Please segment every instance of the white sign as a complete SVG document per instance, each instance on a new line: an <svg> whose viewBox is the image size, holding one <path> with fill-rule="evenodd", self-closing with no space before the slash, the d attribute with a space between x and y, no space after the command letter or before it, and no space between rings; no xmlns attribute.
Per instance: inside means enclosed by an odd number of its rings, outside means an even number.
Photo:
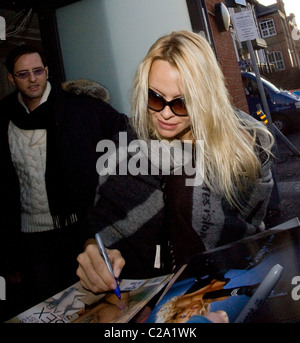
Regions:
<svg viewBox="0 0 300 343"><path fill-rule="evenodd" d="M0 277L0 300L6 300L6 283L5 279L1 276Z"/></svg>
<svg viewBox="0 0 300 343"><path fill-rule="evenodd" d="M4 18L0 16L0 40L6 40L6 25L5 18Z"/></svg>
<svg viewBox="0 0 300 343"><path fill-rule="evenodd" d="M232 18L234 27L237 33L238 38L240 42L251 40L258 38L258 33L256 25L254 19L252 11L248 10L249 11L244 11L232 14Z"/></svg>

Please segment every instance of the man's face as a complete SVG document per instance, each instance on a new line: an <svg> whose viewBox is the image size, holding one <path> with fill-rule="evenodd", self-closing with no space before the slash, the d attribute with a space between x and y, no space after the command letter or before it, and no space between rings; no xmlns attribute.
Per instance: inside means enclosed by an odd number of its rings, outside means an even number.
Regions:
<svg viewBox="0 0 300 343"><path fill-rule="evenodd" d="M16 62L14 68L13 75L9 74L8 77L11 83L19 90L23 97L24 101L40 100L45 90L47 85L48 73L48 68L44 66L40 56L38 53L29 53L21 56ZM21 79L15 75L22 71L31 71L30 74L27 78ZM44 72L40 75L35 75L32 71L33 70L41 67L45 68Z"/></svg>

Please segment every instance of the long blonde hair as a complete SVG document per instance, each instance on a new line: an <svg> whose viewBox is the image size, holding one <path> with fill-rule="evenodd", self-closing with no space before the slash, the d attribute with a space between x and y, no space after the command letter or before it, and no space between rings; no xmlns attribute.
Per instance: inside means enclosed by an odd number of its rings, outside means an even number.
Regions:
<svg viewBox="0 0 300 343"><path fill-rule="evenodd" d="M257 145L257 136L268 137L269 145L263 148L269 156L273 140L272 135L262 124L257 121L242 119L237 115L230 101L223 74L212 49L206 39L197 34L186 31L177 31L159 38L152 46L138 68L133 82L131 111L133 126L139 138L146 140L153 139L162 139L153 128L147 105L148 97L148 78L151 67L155 60L163 60L169 62L171 66L177 69L182 80L183 92L191 124L191 129L194 140L204 140L204 151L197 152L204 155L204 182L216 192L225 196L229 203L240 208L248 189L257 179L261 171L261 163L256 153Z"/></svg>

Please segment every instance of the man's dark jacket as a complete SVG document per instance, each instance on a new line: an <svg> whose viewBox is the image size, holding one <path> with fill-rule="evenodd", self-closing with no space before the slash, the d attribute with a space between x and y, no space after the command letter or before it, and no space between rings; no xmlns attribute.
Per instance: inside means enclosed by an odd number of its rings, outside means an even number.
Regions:
<svg viewBox="0 0 300 343"><path fill-rule="evenodd" d="M86 96L79 96L62 91L61 93L55 95L51 92L47 101L53 109L53 113L56 117L56 134L57 146L59 150L61 164L62 178L66 181L68 190L75 207L81 212L85 212L86 208L93 203L95 195L95 189L98 183L98 175L96 169L96 162L100 155L96 150L96 146L99 141L105 139L110 139L120 131L123 131L127 125L127 118L124 114L120 114L108 104L99 99ZM16 173L11 160L8 142L7 132L10 119L10 114L14 106L22 107L17 100L17 91L2 100L0 107L0 136L1 142L0 149L1 165L1 177L4 206L2 206L1 225L2 230L9 227L10 234L12 229L19 229L19 216L20 210L18 182ZM24 116L26 116L25 108L24 110Z"/></svg>
<svg viewBox="0 0 300 343"><path fill-rule="evenodd" d="M104 139L110 139L116 134L127 127L127 116L118 112L107 103L99 99L83 95L77 95L62 91L56 94L52 89L46 103L35 109L41 111L45 105L55 117L55 127L53 136L56 142L56 152L59 163L59 175L68 194L68 205L75 210L79 218L80 244L85 240L85 233L84 220L87 210L93 205L96 187L98 183L98 175L96 169L96 162L100 155L96 150L97 143ZM18 268L18 264L22 262L22 253L24 258L31 253L35 246L44 244L40 237L35 241L31 239L23 241L20 224L20 192L18 178L11 157L8 140L8 129L11 115L15 109L19 111L24 111L24 116L28 115L17 99L17 91L0 101L0 150L1 166L0 170L1 194L2 201L0 219L1 236L0 241L0 275L4 276L9 274L14 267ZM57 229L41 236L45 237L49 236L53 241L53 247L49 249L55 255L61 240L69 240L69 247L75 244L72 230L63 236L63 229ZM39 234L23 234L24 237L39 237ZM68 244L66 241L63 250L67 250ZM43 251L41 247L39 254ZM49 238L45 238L46 243ZM28 244L24 242L33 242Z"/></svg>

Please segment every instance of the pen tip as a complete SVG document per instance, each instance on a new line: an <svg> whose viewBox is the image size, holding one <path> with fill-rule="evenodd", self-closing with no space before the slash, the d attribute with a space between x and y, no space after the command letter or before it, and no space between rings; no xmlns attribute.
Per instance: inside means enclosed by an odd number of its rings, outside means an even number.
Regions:
<svg viewBox="0 0 300 343"><path fill-rule="evenodd" d="M121 300L121 293L118 282L116 279L117 285L117 287L114 291L114 292L119 299Z"/></svg>

